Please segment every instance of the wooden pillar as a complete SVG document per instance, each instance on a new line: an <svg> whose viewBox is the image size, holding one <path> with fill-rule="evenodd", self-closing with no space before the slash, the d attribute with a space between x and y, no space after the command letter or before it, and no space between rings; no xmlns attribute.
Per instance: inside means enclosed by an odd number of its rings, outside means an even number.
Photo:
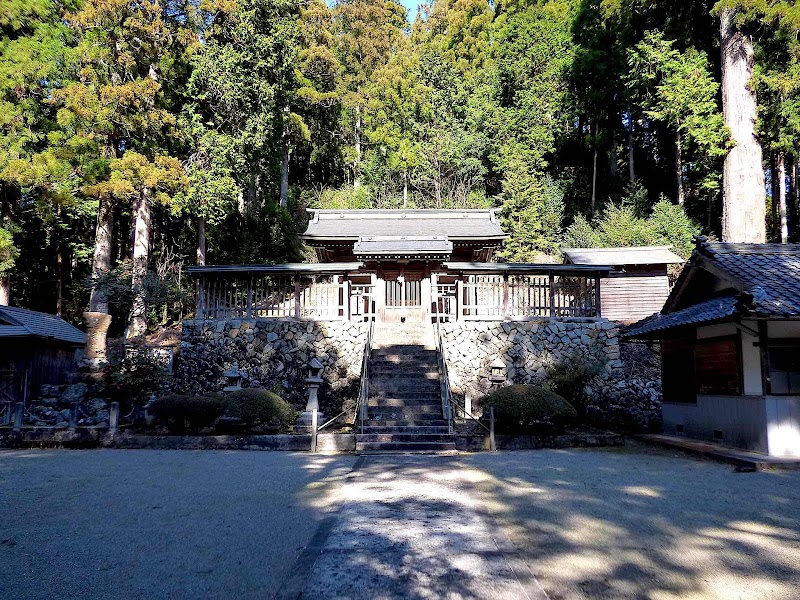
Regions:
<svg viewBox="0 0 800 600"><path fill-rule="evenodd" d="M503 315L505 319L510 319L509 287L509 275L504 273L503 278Z"/></svg>
<svg viewBox="0 0 800 600"><path fill-rule="evenodd" d="M594 278L595 284L595 317L598 319L602 318L601 305L601 280L599 275Z"/></svg>
<svg viewBox="0 0 800 600"><path fill-rule="evenodd" d="M463 274L459 274L458 278L456 280L456 311L455 320L462 320L463 296Z"/></svg>
<svg viewBox="0 0 800 600"><path fill-rule="evenodd" d="M550 318L555 318L555 287L554 285L555 277L551 272L548 276L549 297L550 309Z"/></svg>
<svg viewBox="0 0 800 600"><path fill-rule="evenodd" d="M294 277L294 286L295 304L294 313L295 318L300 318L301 312L301 275L299 274Z"/></svg>
<svg viewBox="0 0 800 600"><path fill-rule="evenodd" d="M439 307L438 280L438 275L435 271L430 274L430 302L429 306L434 318L438 321L440 320Z"/></svg>
<svg viewBox="0 0 800 600"><path fill-rule="evenodd" d="M251 319L253 315L252 311L253 303L253 277L252 272L248 280L246 312L246 318Z"/></svg>

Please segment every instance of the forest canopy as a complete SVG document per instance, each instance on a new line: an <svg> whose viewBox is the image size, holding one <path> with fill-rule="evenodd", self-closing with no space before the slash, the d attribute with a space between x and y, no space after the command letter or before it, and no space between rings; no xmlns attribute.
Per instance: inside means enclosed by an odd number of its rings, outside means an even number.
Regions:
<svg viewBox="0 0 800 600"><path fill-rule="evenodd" d="M510 239L498 259L509 261L555 260L564 245L672 244L686 256L694 233L723 236L724 176L737 141L722 110L725 28L752 44L752 78L738 83L753 92L757 108L756 143L763 152L756 200L766 212L765 233L770 241L798 240L797 170L800 127L800 9L793 1L537 0L435 0L412 14L392 0L0 0L0 291L21 306L62 314L76 323L85 309L124 315L134 335L173 317L188 289L180 271L185 264L301 261L305 254L296 234L305 228L306 208L498 208Z"/></svg>

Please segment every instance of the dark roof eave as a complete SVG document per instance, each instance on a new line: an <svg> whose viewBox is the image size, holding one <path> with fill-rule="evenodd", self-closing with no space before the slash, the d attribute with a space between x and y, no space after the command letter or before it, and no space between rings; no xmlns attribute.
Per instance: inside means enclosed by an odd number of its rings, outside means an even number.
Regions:
<svg viewBox="0 0 800 600"><path fill-rule="evenodd" d="M560 264L550 263L477 263L449 262L442 265L449 271L481 273L513 272L524 273L538 273L589 274L595 274L602 277L606 276L615 270L613 266Z"/></svg>
<svg viewBox="0 0 800 600"><path fill-rule="evenodd" d="M299 237L305 241L324 242L358 242L362 236L357 235L332 236L328 235L301 234ZM473 236L458 236L448 235L447 239L452 242L465 242L478 243L483 241L500 242L504 241L510 237L506 234L499 234L489 236L485 235Z"/></svg>
<svg viewBox="0 0 800 600"><path fill-rule="evenodd" d="M274 265L217 265L189 266L186 270L188 274L196 275L226 273L281 273L288 274L292 273L301 274L334 274L359 270L364 266L363 262L347 262L345 263L289 263Z"/></svg>

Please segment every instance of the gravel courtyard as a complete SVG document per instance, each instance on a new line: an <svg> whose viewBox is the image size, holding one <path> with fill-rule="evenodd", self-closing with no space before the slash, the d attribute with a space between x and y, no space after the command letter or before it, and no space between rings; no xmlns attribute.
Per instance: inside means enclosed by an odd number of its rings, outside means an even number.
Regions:
<svg viewBox="0 0 800 600"><path fill-rule="evenodd" d="M227 598L314 597L429 598L533 597L542 587L551 599L648 598L792 599L800 597L800 472L737 473L730 467L635 445L617 449L485 453L452 457L328 456L274 452L156 451L0 451L0 596L11 598ZM376 594L382 573L391 585ZM447 561L464 575L454 578Z"/></svg>

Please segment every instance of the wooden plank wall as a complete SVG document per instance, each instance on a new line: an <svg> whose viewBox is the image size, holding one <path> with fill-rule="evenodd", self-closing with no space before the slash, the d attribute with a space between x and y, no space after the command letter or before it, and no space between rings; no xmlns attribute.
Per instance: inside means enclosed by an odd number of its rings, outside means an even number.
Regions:
<svg viewBox="0 0 800 600"><path fill-rule="evenodd" d="M601 296L602 316L610 320L616 320L630 322L637 321L661 310L669 294L669 282L666 274L641 274L637 273L614 276L601 280Z"/></svg>

